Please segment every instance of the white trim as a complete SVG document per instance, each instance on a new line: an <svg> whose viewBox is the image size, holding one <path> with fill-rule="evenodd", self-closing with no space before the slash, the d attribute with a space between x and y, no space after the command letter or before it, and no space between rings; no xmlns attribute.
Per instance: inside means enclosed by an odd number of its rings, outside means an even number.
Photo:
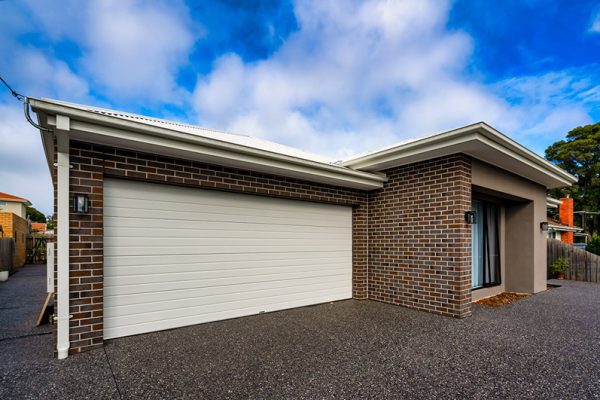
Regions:
<svg viewBox="0 0 600 400"><path fill-rule="evenodd" d="M529 175L525 177L549 187L557 187L568 186L577 181L576 177L559 168L511 139L485 123L481 122L475 124L408 142L345 161L340 164L347 167L374 172L395 166L407 164L453 153L462 153L519 174L523 175L519 168ZM486 158L488 151L495 151L503 154L502 162L491 162Z"/></svg>
<svg viewBox="0 0 600 400"><path fill-rule="evenodd" d="M558 199L556 199L552 197L546 197L546 202L547 208L556 208L562 204L562 201Z"/></svg>
<svg viewBox="0 0 600 400"><path fill-rule="evenodd" d="M560 232L582 232L583 230L582 228L574 227L565 227L567 226L549 224L548 226L549 230L552 230Z"/></svg>
<svg viewBox="0 0 600 400"><path fill-rule="evenodd" d="M46 100L31 99L32 108L37 114L43 127L56 127L56 114L70 117L70 126L72 139L164 155L214 163L220 165L242 168L339 186L366 190L381 188L387 179L385 175L359 171L333 164L310 160L206 137L147 124L139 121L132 121L80 109Z"/></svg>
<svg viewBox="0 0 600 400"><path fill-rule="evenodd" d="M69 336L69 173L70 166L69 145L69 135L65 132L56 132L58 153L57 154L57 300L58 304L57 317L57 350L59 359L67 358L70 345Z"/></svg>

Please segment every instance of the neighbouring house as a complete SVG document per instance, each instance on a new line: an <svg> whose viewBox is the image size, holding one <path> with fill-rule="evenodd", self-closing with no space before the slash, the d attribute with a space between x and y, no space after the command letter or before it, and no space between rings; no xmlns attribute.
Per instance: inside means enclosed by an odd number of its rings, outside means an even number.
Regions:
<svg viewBox="0 0 600 400"><path fill-rule="evenodd" d="M574 184L576 178L482 122L392 146L339 162L255 138L115 111L45 99L30 99L41 128L41 137L55 188L57 256L57 357L101 346L106 339L344 299L370 299L463 319L471 314L471 301L504 291L535 293L546 290L546 190Z"/></svg>
<svg viewBox="0 0 600 400"><path fill-rule="evenodd" d="M29 200L6 193L0 192L0 236L6 238L14 238L15 242L15 266L20 267L24 265L26 261L26 238L29 232L29 226L26 217L26 207L31 205Z"/></svg>
<svg viewBox="0 0 600 400"><path fill-rule="evenodd" d="M47 230L47 224L45 223L41 223L31 222L30 227L31 232L33 233L42 234L46 234Z"/></svg>
<svg viewBox="0 0 600 400"><path fill-rule="evenodd" d="M547 207L553 209L558 208L558 214L560 221L548 216L548 224L547 237L553 239L559 240L563 242L573 244L574 242L574 235L582 235L583 229L575 226L574 223L574 214L573 199L568 197L559 199L548 197L547 200Z"/></svg>

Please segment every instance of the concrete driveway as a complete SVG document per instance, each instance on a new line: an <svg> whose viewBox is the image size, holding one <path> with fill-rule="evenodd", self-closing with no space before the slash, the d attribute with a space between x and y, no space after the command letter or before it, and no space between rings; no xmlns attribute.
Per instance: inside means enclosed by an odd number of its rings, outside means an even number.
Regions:
<svg viewBox="0 0 600 400"><path fill-rule="evenodd" d="M39 280L39 292L44 291L43 268L27 267L0 287L0 398L94 398L390 398L600 398L600 285L565 281L563 286L531 297L500 309L475 307L472 318L457 320L375 302L350 300L108 341L103 349L69 357L65 362L52 359L53 338L46 329L36 330L19 316L30 317L39 305L31 293L21 297L30 303L14 301L13 297L35 288L34 281Z"/></svg>

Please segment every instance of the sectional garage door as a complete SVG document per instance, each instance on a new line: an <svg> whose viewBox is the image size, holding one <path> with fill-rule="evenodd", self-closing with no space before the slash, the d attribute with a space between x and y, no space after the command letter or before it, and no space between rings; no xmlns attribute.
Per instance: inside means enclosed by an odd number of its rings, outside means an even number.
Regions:
<svg viewBox="0 0 600 400"><path fill-rule="evenodd" d="M121 180L105 180L104 192L104 337L112 338L331 301L352 298L352 255L351 208L331 205Z"/></svg>

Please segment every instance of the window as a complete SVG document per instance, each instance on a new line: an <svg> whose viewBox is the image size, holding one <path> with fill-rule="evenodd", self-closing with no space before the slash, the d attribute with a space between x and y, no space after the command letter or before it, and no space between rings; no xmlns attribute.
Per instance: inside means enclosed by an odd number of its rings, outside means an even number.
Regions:
<svg viewBox="0 0 600 400"><path fill-rule="evenodd" d="M475 222L472 226L472 285L473 289L498 285L501 283L500 244L500 209L499 205L479 200L473 200L472 204L475 215Z"/></svg>

